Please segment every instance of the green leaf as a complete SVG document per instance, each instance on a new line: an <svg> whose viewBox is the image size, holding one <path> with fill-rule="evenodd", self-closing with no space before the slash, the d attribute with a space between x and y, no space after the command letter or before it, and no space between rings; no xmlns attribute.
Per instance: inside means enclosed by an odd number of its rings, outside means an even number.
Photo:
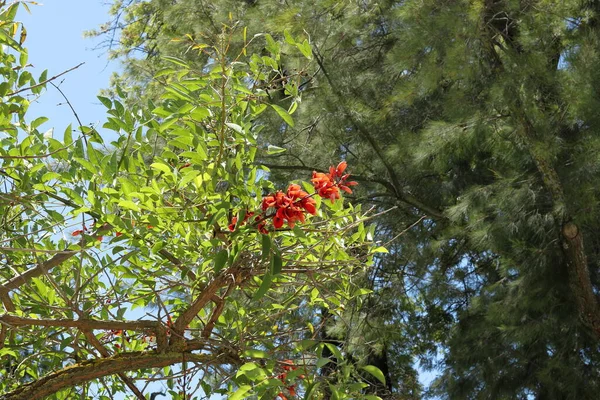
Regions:
<svg viewBox="0 0 600 400"><path fill-rule="evenodd" d="M243 385L239 387L238 390L229 397L229 400L239 400L243 398L244 398L244 396L252 387L249 385Z"/></svg>
<svg viewBox="0 0 600 400"><path fill-rule="evenodd" d="M128 209L139 212L140 211L141 211L140 207L135 203L133 201L127 200L121 200L116 204L119 206L123 208Z"/></svg>
<svg viewBox="0 0 600 400"><path fill-rule="evenodd" d="M309 42L305 39L302 43L296 43L296 46L307 59L312 59L312 49Z"/></svg>
<svg viewBox="0 0 600 400"><path fill-rule="evenodd" d="M38 77L38 82L43 82L47 80L48 70L46 69L41 73L39 79Z"/></svg>
<svg viewBox="0 0 600 400"><path fill-rule="evenodd" d="M284 32L284 36L286 43L290 44L291 45L295 45L296 43L296 42L290 33L288 29L285 29Z"/></svg>
<svg viewBox="0 0 600 400"><path fill-rule="evenodd" d="M331 396L330 400L339 400L340 398L339 393L335 385L329 384L329 388L330 390Z"/></svg>
<svg viewBox="0 0 600 400"><path fill-rule="evenodd" d="M33 278L31 279L42 298L46 298L47 296L48 288L40 278Z"/></svg>
<svg viewBox="0 0 600 400"><path fill-rule="evenodd" d="M165 173L169 175L172 175L172 168L167 165L163 163L156 162L151 164L150 167L154 169Z"/></svg>
<svg viewBox="0 0 600 400"><path fill-rule="evenodd" d="M99 171L98 170L97 166L96 166L90 162L82 158L78 157L73 157L73 160L82 166L88 171L93 174L97 173Z"/></svg>
<svg viewBox="0 0 600 400"><path fill-rule="evenodd" d="M328 358L319 358L316 363L316 366L317 368L321 368L325 365L331 362L332 360Z"/></svg>
<svg viewBox="0 0 600 400"><path fill-rule="evenodd" d="M101 96L97 96L98 100L100 100L100 101L107 109L111 109L112 107L112 102L109 98Z"/></svg>
<svg viewBox="0 0 600 400"><path fill-rule="evenodd" d="M243 352L244 357L257 358L268 358L269 354L266 352L261 350L253 349L248 349Z"/></svg>
<svg viewBox="0 0 600 400"><path fill-rule="evenodd" d="M367 366L362 366L361 369L362 369L370 374L376 378L384 385L386 384L386 380L384 375L382 371L377 367L372 365L365 365Z"/></svg>
<svg viewBox="0 0 600 400"><path fill-rule="evenodd" d="M71 144L73 142L72 137L72 126L70 123L65 130L64 133L64 138L63 140L65 145L67 146Z"/></svg>
<svg viewBox="0 0 600 400"><path fill-rule="evenodd" d="M163 59L172 63L178 65L187 69L189 66L186 62L178 58L169 56L162 56L162 60Z"/></svg>
<svg viewBox="0 0 600 400"><path fill-rule="evenodd" d="M338 363L342 361L344 358L341 352L337 346L331 343L325 343L325 345L331 352L335 357L336 358Z"/></svg>
<svg viewBox="0 0 600 400"><path fill-rule="evenodd" d="M292 230L295 236L296 236L299 238L306 239L307 237L303 230L297 225L296 224Z"/></svg>
<svg viewBox="0 0 600 400"><path fill-rule="evenodd" d="M286 151L287 151L287 149L272 145L268 145L267 150L267 154L269 154L269 155L282 153Z"/></svg>
<svg viewBox="0 0 600 400"><path fill-rule="evenodd" d="M13 21L16 17L19 5L19 3L17 2L12 4L8 7L6 9L2 10L1 16L1 20L8 21ZM3 2L3 7L4 5L7 2Z"/></svg>
<svg viewBox="0 0 600 400"><path fill-rule="evenodd" d="M262 253L262 258L261 256L262 261L266 261L270 257L271 253L270 254L271 246L271 239L269 235L264 235L264 233L261 237Z"/></svg>
<svg viewBox="0 0 600 400"><path fill-rule="evenodd" d="M21 51L19 58L19 64L21 67L25 67L27 63L28 59L28 53L26 49L23 49L23 51ZM25 28L22 28L24 33L26 34ZM20 41L21 46L23 42L24 41Z"/></svg>
<svg viewBox="0 0 600 400"><path fill-rule="evenodd" d="M289 126L294 127L294 123L293 119L287 111L281 107L274 104L271 104L271 106L279 115Z"/></svg>
<svg viewBox="0 0 600 400"><path fill-rule="evenodd" d="M225 123L225 125L226 125L233 130L238 133L242 134L244 133L243 129L240 125L232 123Z"/></svg>
<svg viewBox="0 0 600 400"><path fill-rule="evenodd" d="M271 272L274 276L281 273L282 267L282 258L280 253L277 248L271 260Z"/></svg>
<svg viewBox="0 0 600 400"><path fill-rule="evenodd" d="M255 293L252 300L256 301L263 297L266 293L270 287L272 283L272 276L269 272L262 277L262 282L260 286L256 292Z"/></svg>
<svg viewBox="0 0 600 400"><path fill-rule="evenodd" d="M389 252L385 247L381 246L380 246L376 248L372 250L371 249L371 253L389 253Z"/></svg>
<svg viewBox="0 0 600 400"><path fill-rule="evenodd" d="M304 396L304 400L310 400L314 398L313 394L318 388L320 384L317 380L316 382L310 384L306 389L305 395Z"/></svg>
<svg viewBox="0 0 600 400"><path fill-rule="evenodd" d="M252 362L248 362L239 367L238 371L242 371L242 372L246 371L250 371L259 368L259 367L256 363Z"/></svg>
<svg viewBox="0 0 600 400"><path fill-rule="evenodd" d="M38 127L49 120L49 118L45 117L39 117L37 118L31 122L31 128L34 129Z"/></svg>
<svg viewBox="0 0 600 400"><path fill-rule="evenodd" d="M224 249L218 252L215 257L214 264L214 272L216 273L220 272L225 265L227 261L228 257L228 251Z"/></svg>

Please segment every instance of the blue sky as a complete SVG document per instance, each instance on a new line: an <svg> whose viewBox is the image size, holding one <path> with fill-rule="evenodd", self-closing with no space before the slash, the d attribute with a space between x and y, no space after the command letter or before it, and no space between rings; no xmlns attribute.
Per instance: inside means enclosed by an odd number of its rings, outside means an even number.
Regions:
<svg viewBox="0 0 600 400"><path fill-rule="evenodd" d="M44 69L48 69L48 77L54 76L79 64L85 62L81 67L55 80L72 104L84 125L92 124L101 126L105 117L105 109L96 98L100 89L108 87L110 75L120 67L117 62L109 62L106 53L101 50L93 50L100 40L83 38L83 32L92 29L109 20L108 7L103 0L40 0L38 5L30 5L31 15L21 8L17 16L18 20L24 23L28 33L25 45L29 53L29 63L33 65L30 70L35 77L39 76ZM51 119L40 128L44 131L54 127L57 138L61 139L65 128L72 122L74 129L78 125L72 113L57 90L49 84L42 96L30 106L29 115L30 120L42 115Z"/></svg>

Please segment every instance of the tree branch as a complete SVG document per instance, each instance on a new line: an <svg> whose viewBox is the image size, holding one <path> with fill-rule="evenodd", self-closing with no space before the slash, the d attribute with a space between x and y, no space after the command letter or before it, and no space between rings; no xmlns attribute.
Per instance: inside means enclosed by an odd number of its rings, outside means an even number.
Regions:
<svg viewBox="0 0 600 400"><path fill-rule="evenodd" d="M88 341L98 351L102 357L107 358L111 356L110 352L106 348L96 337L91 330L87 329L81 329L84 335ZM146 400L142 392L138 389L130 378L123 372L117 372L117 374L123 382L136 396L140 400Z"/></svg>
<svg viewBox="0 0 600 400"><path fill-rule="evenodd" d="M534 128L524 111L520 97L516 94L514 112L522 128L521 135L541 177L542 181L552 198L553 206L553 214L559 226L563 253L565 257L570 286L576 299L580 319L585 326L592 331L596 338L600 340L600 303L591 282L587 256L585 252L584 239L579 227L573 222L567 206L567 201L559 175L549 160L538 151L534 139Z"/></svg>
<svg viewBox="0 0 600 400"><path fill-rule="evenodd" d="M83 362L50 374L4 395L1 400L21 400L25 399L32 400L42 399L53 394L66 387L71 387L106 376L134 370L152 368L159 368L183 362L197 362L205 365L224 364L239 364L239 359L237 355L227 352L220 352L216 354L192 354L184 352L170 352L161 354L153 352L133 352L115 355L111 357Z"/></svg>
<svg viewBox="0 0 600 400"><path fill-rule="evenodd" d="M131 321L108 321L88 319L80 319L76 320L70 319L38 319L21 317L13 315L5 314L0 316L0 323L5 323L14 326L34 326L57 327L68 327L91 330L130 330L134 331L143 330L150 330L155 331L160 326L160 322L147 320Z"/></svg>
<svg viewBox="0 0 600 400"><path fill-rule="evenodd" d="M427 214L432 218L441 219L445 218L442 212L432 207L428 206L411 195L401 191L401 184L394 168L388 161L378 143L366 128L349 112L347 107L344 105L346 97L341 93L329 75L324 65L322 56L320 54L318 48L314 45L313 55L323 73L333 92L343 106L342 109L345 115L355 128L360 135L367 141L377 156L383 164L392 182L387 182L386 186L398 200L414 207Z"/></svg>
<svg viewBox="0 0 600 400"><path fill-rule="evenodd" d="M44 85L76 69L85 64L85 62L81 62L81 63L63 72L45 80L29 87L23 88L5 95L6 96L10 97L22 92L36 88Z"/></svg>

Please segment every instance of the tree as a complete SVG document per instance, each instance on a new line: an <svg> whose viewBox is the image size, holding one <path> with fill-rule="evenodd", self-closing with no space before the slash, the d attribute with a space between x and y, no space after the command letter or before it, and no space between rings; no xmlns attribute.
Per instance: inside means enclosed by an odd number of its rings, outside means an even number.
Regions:
<svg viewBox="0 0 600 400"><path fill-rule="evenodd" d="M158 1L118 3L114 6L132 19L122 34L144 30L151 35L130 35L137 41L135 47L123 42L118 57L135 49L146 50L147 59L126 61L133 72L159 67L158 54L187 33L209 36L231 10L244 26L262 25L274 35L306 33L313 46L314 61L300 106L295 113L296 126L281 130L271 117L262 118L266 142L288 149L276 158L262 154L262 164L281 171L311 170L322 163L322 155L344 156L357 172L363 203L399 208L378 221L378 237L385 241L408 229L399 239L389 242L390 253L379 259L372 280L380 304L372 331L384 338L388 362L402 367L415 353L432 366L437 362L443 373L432 389L444 398L595 398L598 385L598 284L596 131L598 94L593 90L597 77L598 2L512 1L295 2L288 3L260 0L251 3L180 1L173 4ZM396 390L401 390L406 381L396 372ZM151 14L156 21L133 17ZM137 79L127 74L120 79Z"/></svg>
<svg viewBox="0 0 600 400"><path fill-rule="evenodd" d="M1 399L80 398L108 399L126 390L139 399L158 397L150 382L164 382L172 399L188 399L221 394L237 398L251 395L263 398L293 398L298 393L336 393L339 398L358 398L365 385L351 363L335 348L336 360L345 372L326 381L315 370L331 361L321 355L332 345L320 342L314 333L321 311L337 316L361 301L366 292L353 282L382 248L373 245L368 213L343 201L341 194L353 190L343 161L326 173L314 173L309 182L290 183L285 190L277 190L265 169L253 164L258 145L252 121L271 105L256 83L273 71L280 49L268 35L266 53L261 57L230 52L229 42L241 32L224 26L219 42L212 46L196 43L191 50L210 58L211 66L197 71L178 58L168 58L171 68L162 70L156 77L165 92L161 99L143 106L125 107L119 98L98 97L109 111L105 126L119 135L109 147L95 130L80 123L76 130L68 126L61 141L38 129L48 119L42 116L30 122L27 116L28 93L38 96L51 78L34 79L27 70L27 51L22 47L26 29L14 20L18 8L27 4L18 2L0 6L0 41L5 47L0 51L3 137L0 153L0 241L1 245L0 298L5 312L0 315ZM379 370L372 366L363 369L378 379L384 379ZM290 115L272 105L288 123L292 123Z"/></svg>

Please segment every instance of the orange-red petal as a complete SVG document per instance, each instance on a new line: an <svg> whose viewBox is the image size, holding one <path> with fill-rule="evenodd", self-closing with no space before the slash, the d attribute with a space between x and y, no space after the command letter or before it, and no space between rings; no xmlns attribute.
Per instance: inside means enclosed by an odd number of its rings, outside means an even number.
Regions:
<svg viewBox="0 0 600 400"><path fill-rule="evenodd" d="M345 161L343 161L339 163L336 168L336 175L339 177L341 177L343 173L347 166L347 162Z"/></svg>

